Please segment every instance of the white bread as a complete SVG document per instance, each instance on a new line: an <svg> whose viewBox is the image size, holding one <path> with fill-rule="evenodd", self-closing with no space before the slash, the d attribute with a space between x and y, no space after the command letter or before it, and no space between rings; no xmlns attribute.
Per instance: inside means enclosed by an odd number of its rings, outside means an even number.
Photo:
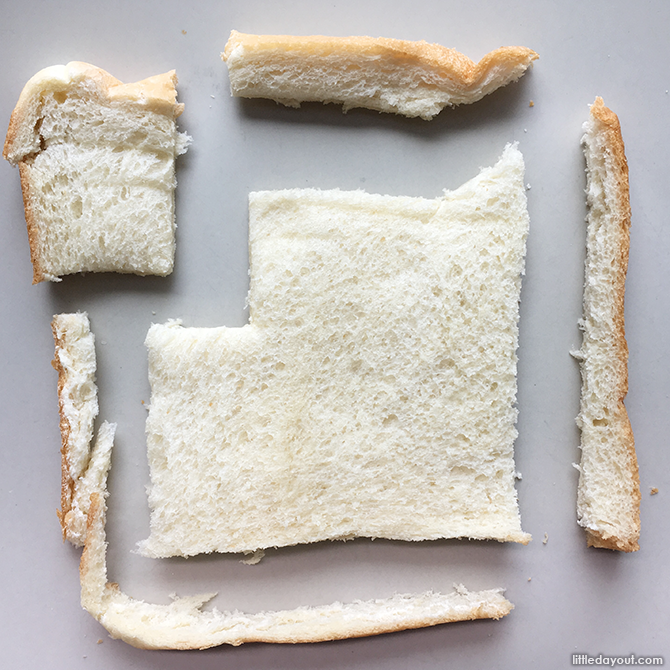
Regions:
<svg viewBox="0 0 670 670"><path fill-rule="evenodd" d="M152 326L147 337L152 394L147 426L150 469L151 536L139 545L143 555L161 557L209 552L253 552L262 548L361 536L411 540L463 537L527 543L531 537L521 530L514 481L516 366L518 306L528 226L523 159L516 146L508 146L497 164L457 189L433 200L336 191L296 190L250 194L250 324L240 328L181 328L178 322Z"/></svg>
<svg viewBox="0 0 670 670"><path fill-rule="evenodd" d="M628 388L628 354L624 325L624 299L630 237L630 213L628 167L618 118L598 97L591 107L590 118L584 125L583 145L587 166L587 253L585 267L584 312L580 325L583 331L583 346L575 355L580 361L582 380L581 406L577 422L581 430L581 458L577 508L579 523L586 529L588 545L628 552L639 550L640 520L639 516L640 494L638 468L633 435L624 401Z"/></svg>
<svg viewBox="0 0 670 670"><path fill-rule="evenodd" d="M383 38L265 35L251 35L232 31L222 57L228 66L232 95L249 98L268 98L291 107L299 107L302 102L314 101L342 104L345 111L358 107L430 120L445 107L475 102L496 89L520 78L538 54L525 47L502 47L488 54L477 64L457 51L423 41L414 42Z"/></svg>
<svg viewBox="0 0 670 670"><path fill-rule="evenodd" d="M502 594L501 588L471 593L459 584L452 593L397 594L389 598L343 604L336 602L330 605L246 614L238 611L202 611L201 607L217 594L211 593L181 598L174 596L171 605L150 604L130 597L121 591L118 584L107 582L105 523L105 491L101 490L91 495L86 544L80 566L82 606L104 626L111 636L143 649L204 649L224 644L237 646L249 642L290 643L310 643L368 636L452 622L487 618L498 619L509 613L514 607Z"/></svg>
<svg viewBox="0 0 670 670"><path fill-rule="evenodd" d="M385 599L296 609L247 615L239 612L202 611L201 607L216 594L177 598L168 606L151 604L131 598L107 580L105 519L106 513L107 482L115 426L105 423L101 426L97 443L90 455L87 442L92 438L92 420L97 411L93 339L86 314L64 314L54 317L53 327L56 340L56 367L59 371L59 402L64 441L64 475L71 479L73 466L80 474L73 483L74 493L70 495L71 505L67 514L60 514L66 536L76 544L85 544L80 566L81 603L114 637L140 648L153 649L202 649L222 644L238 645L247 642L314 642L372 635L451 622L485 618L500 618L511 612L512 606L499 589L469 593L462 585L449 595L430 592L414 595L396 595ZM76 435L77 444L70 444Z"/></svg>
<svg viewBox="0 0 670 670"><path fill-rule="evenodd" d="M176 121L184 106L176 103L176 73L171 72L131 84L123 84L103 70L85 63L73 62L43 69L29 80L22 92L11 118L3 152L4 159L19 167L33 267L33 284L44 280L59 281L62 275L86 271L166 275L172 271L174 254L174 221L175 157L186 150L189 138L177 132Z"/></svg>
<svg viewBox="0 0 670 670"><path fill-rule="evenodd" d="M107 469L105 465L111 451L116 425L105 422L101 425L95 446L91 449L95 419L98 413L97 388L95 384L96 360L93 335L90 330L90 323L86 313L54 315L52 326L55 343L55 355L52 365L59 373L58 388L61 440L61 510L57 512L64 537L77 546L83 546L86 534L86 521L91 493L105 485Z"/></svg>

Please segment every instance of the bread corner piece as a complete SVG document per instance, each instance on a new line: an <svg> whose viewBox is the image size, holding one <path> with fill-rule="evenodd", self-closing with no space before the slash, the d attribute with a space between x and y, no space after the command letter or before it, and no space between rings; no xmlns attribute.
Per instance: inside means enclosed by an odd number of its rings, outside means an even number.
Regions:
<svg viewBox="0 0 670 670"><path fill-rule="evenodd" d="M140 545L142 554L153 557L186 556L209 552L251 552L271 547L361 537L415 541L448 538L490 539L526 543L531 537L522 531L515 487L516 356L520 292L528 227L523 158L517 146L508 145L499 161L456 190L434 199L378 195L357 191L298 189L250 194L250 323L242 328L183 328L177 322L153 325L147 336L152 397L146 428L150 469L151 535Z"/></svg>
<svg viewBox="0 0 670 670"><path fill-rule="evenodd" d="M633 434L624 402L628 387L628 352L624 328L624 298L629 249L630 215L628 169L618 117L597 97L591 108L590 117L584 126L583 144L587 166L587 253L585 267L584 312L580 325L583 331L582 348L576 355L580 361L582 380L581 407L577 422L581 430L581 458L577 508L579 523L586 529L588 546L631 552L639 549L640 520L639 511L641 494Z"/></svg>
<svg viewBox="0 0 670 670"><path fill-rule="evenodd" d="M58 373L58 395L62 446L61 451L61 509L58 514L64 538L76 546L84 546L90 494L105 485L107 472L116 425L104 422L100 427L95 445L91 446L94 430L94 421L98 413L97 388L95 382L96 361L93 335L90 330L90 323L86 313L54 315L52 326L55 343L55 356L52 364Z"/></svg>
<svg viewBox="0 0 670 670"><path fill-rule="evenodd" d="M112 637L139 648L189 650L204 649L224 644L236 646L249 642L286 643L310 643L368 636L453 622L480 619L500 619L514 608L499 589L471 592L459 584L450 594L432 593L395 595L384 599L346 603L336 602L330 605L248 614L220 610L202 611L201 607L217 594L211 593L188 597L174 597L170 605L153 604L134 599L121 591L118 584L107 582L105 520L106 510L104 485L91 494L85 550L81 559L80 570L82 606L104 626Z"/></svg>
<svg viewBox="0 0 670 670"><path fill-rule="evenodd" d="M475 102L494 90L520 78L539 55L526 47L502 47L486 55L476 64L458 51L422 41L415 42L383 38L267 35L252 35L232 31L222 56L228 67L232 94L239 97L254 98L267 98L291 107L299 107L302 102L317 101L342 104L345 111L358 107L430 120L445 107Z"/></svg>
<svg viewBox="0 0 670 670"><path fill-rule="evenodd" d="M86 63L73 62L43 69L28 81L11 116L2 157L19 167L33 268L33 284L46 280L59 281L62 275L80 272L117 272L166 276L172 271L174 254L174 222L175 157L186 150L190 138L176 130L176 120L184 106L176 102L176 76L174 71L125 85L103 70Z"/></svg>

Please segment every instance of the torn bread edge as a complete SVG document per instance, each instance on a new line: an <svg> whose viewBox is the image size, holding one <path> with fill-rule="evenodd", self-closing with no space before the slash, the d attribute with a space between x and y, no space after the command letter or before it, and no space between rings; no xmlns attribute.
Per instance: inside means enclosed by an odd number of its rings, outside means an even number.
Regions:
<svg viewBox="0 0 670 670"><path fill-rule="evenodd" d="M217 594L211 593L181 598L174 596L170 605L150 604L124 594L117 584L107 582L106 545L106 517L107 475L110 468L114 426L105 423L101 426L96 444L89 456L84 475L71 486L72 479L67 456L71 450L64 446L64 479L68 495L74 489L68 512L75 510L85 518L84 548L80 565L81 605L107 629L112 638L120 639L137 648L187 650L204 649L224 644L236 646L248 642L287 643L306 643L362 637L453 622L480 619L500 619L514 608L499 589L471 592L459 584L452 593L397 594L389 598L249 614L233 611L202 611L202 607ZM59 372L59 401L61 405L61 427L65 426L64 445L78 429L82 439L92 437L91 396L87 391L94 390L95 356L91 357L93 342L87 315L81 313L54 316L54 334L56 338L56 368ZM76 403L77 389L86 389L85 404ZM77 408L85 408L77 423ZM69 538L67 521L63 533ZM81 532L71 534L82 540ZM61 513L61 521L69 515Z"/></svg>
<svg viewBox="0 0 670 670"><path fill-rule="evenodd" d="M86 520L91 492L106 487L107 470L105 463L111 451L116 425L105 422L100 426L96 442L91 450L95 419L98 414L97 388L95 383L96 361L94 337L90 330L90 322L86 313L54 315L51 325L55 343L55 355L51 365L58 371L58 397L61 439L61 509L57 512L64 538L76 546L84 546L86 531Z"/></svg>
<svg viewBox="0 0 670 670"><path fill-rule="evenodd" d="M624 313L625 282L628 264L631 218L628 168L618 116L605 106L602 98L598 97L590 108L590 119L584 125L582 142L587 163L587 255L585 267L584 312L580 325L583 331L582 348L574 355L579 359L582 378L581 407L577 422L581 430L581 460L577 507L579 524L586 529L588 546L630 552L639 550L640 522L640 484L634 438L624 401L628 388L628 350L625 336ZM596 287L603 285L612 292L612 300L599 300ZM602 476L595 472L603 468L616 474L617 481ZM598 365L597 360L604 359L606 366Z"/></svg>
<svg viewBox="0 0 670 670"><path fill-rule="evenodd" d="M446 106L474 103L499 88L518 80L539 56L530 48L517 46L501 47L487 54L477 63L455 49L425 42L363 36L339 37L244 34L233 30L221 56L228 67L233 97L266 98L291 107L299 107L302 102L318 102L342 104L344 112L357 107L430 120ZM324 86L316 90L297 81L291 71L321 67L336 73L346 57L357 61L358 68L347 70L346 74L355 73L350 77L351 91L341 95ZM423 70L423 76L416 77L411 103L403 102L397 88L408 88L392 70L394 66L400 71ZM264 67L275 56L281 64L273 66L272 76L280 85L270 85L250 76L245 68L255 64L256 69ZM373 87L375 92L361 96L360 89L366 85Z"/></svg>

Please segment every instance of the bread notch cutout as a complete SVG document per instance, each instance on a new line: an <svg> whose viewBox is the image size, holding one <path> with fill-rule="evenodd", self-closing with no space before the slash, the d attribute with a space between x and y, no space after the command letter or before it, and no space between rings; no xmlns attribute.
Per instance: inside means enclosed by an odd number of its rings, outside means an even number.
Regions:
<svg viewBox="0 0 670 670"><path fill-rule="evenodd" d="M629 252L631 216L629 194L628 167L618 118L598 96L590 109L590 118L584 125L583 145L587 166L587 253L585 266L584 311L580 325L583 332L582 348L574 354L580 361L582 381L581 406L577 422L581 430L581 457L577 507L579 523L586 529L588 545L627 552L639 550L640 521L639 510L641 495L634 438L624 401L628 388L628 354L624 323L624 296Z"/></svg>
<svg viewBox="0 0 670 670"><path fill-rule="evenodd" d="M102 70L86 63L72 62L43 69L28 81L12 114L3 152L4 159L19 167L33 270L33 282L60 281L61 276L79 272L117 272L164 276L172 273L174 257L174 222L175 157L186 150L190 138L176 130L176 120L184 106L176 102L176 77L174 71L131 84L124 84Z"/></svg>
<svg viewBox="0 0 670 670"><path fill-rule="evenodd" d="M206 552L254 552L260 549L359 536L400 540L467 538L527 543L531 537L521 530L515 487L514 457L518 308L528 227L523 158L516 146L507 146L499 162L454 191L433 200L338 191L296 190L251 193L249 201L250 271L249 324L240 328L184 328L177 322L152 326L147 337L152 394L147 429L150 470L151 533L140 545L142 554L153 557L188 556Z"/></svg>
<svg viewBox="0 0 670 670"><path fill-rule="evenodd" d="M115 426L103 422L96 445L91 449L92 421L97 412L97 389L94 382L96 368L92 334L86 313L56 315L52 324L56 343L55 367L59 370L59 400L63 438L63 489L75 488L69 497L69 507L60 516L66 536L76 544L85 544L80 565L81 605L104 626L113 638L119 638L136 647L148 649L202 649L224 644L239 645L245 642L268 642L285 643L314 642L366 636L457 621L504 617L513 607L499 589L471 592L459 584L452 593L398 594L382 599L250 614L213 610L204 612L201 607L214 597L215 593L179 598L174 596L171 605L150 604L133 598L120 591L119 584L107 582L106 537L105 531L107 484Z"/></svg>
<svg viewBox="0 0 670 670"><path fill-rule="evenodd" d="M233 96L250 98L267 98L291 107L299 107L302 102L318 101L343 105L344 112L359 107L430 120L445 107L475 102L495 90L519 79L539 54L525 47L502 47L491 52L475 63L456 50L423 41L415 42L384 38L266 35L253 35L232 31L222 56L227 65Z"/></svg>

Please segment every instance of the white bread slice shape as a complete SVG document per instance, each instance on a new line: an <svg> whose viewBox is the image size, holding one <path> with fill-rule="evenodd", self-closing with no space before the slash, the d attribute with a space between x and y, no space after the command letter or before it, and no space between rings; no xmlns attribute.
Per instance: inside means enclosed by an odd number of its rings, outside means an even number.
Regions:
<svg viewBox="0 0 670 670"><path fill-rule="evenodd" d="M585 267L584 312L580 325L584 335L581 350L575 354L580 361L582 381L581 406L577 422L581 430L581 457L577 507L579 524L586 528L588 546L631 552L639 549L640 522L639 509L641 495L634 438L624 401L628 388L628 354L624 323L624 299L629 250L631 221L629 195L628 167L618 118L598 96L590 109L590 118L584 125L583 146L587 164L587 253Z"/></svg>
<svg viewBox="0 0 670 670"><path fill-rule="evenodd" d="M488 54L477 64L456 50L423 41L413 42L387 38L263 35L244 34L233 30L222 55L228 67L232 94L239 97L254 98L267 98L288 106L299 107L302 102L317 101L342 104L344 111L358 107L430 120L445 107L475 102L498 88L519 79L538 55L526 47L502 47Z"/></svg>
<svg viewBox="0 0 670 670"><path fill-rule="evenodd" d="M239 645L245 642L278 642L283 643L314 642L372 635L451 622L488 618L498 619L509 613L513 607L499 589L471 593L461 586L448 595L430 592L412 595L397 595L384 599L262 613L248 615L238 612L202 611L201 607L217 594L177 598L168 606L147 603L129 597L120 590L118 585L107 581L105 520L106 516L107 478L111 463L112 444L115 426L103 422L95 447L89 454L93 418L97 412L93 339L86 313L56 315L52 326L56 339L56 366L59 371L59 403L64 440L63 475L73 486L68 486L70 505L67 514L60 514L67 537L76 544L85 544L80 564L81 604L114 636L136 647L147 649L202 649L223 644ZM71 466L76 462L80 463L76 470L83 473L73 481ZM76 444L66 445L76 436Z"/></svg>
<svg viewBox="0 0 670 670"><path fill-rule="evenodd" d="M209 552L254 552L260 549L359 536L411 541L461 537L527 543L531 537L521 530L514 480L516 362L518 307L528 225L523 158L516 146L508 146L497 164L454 191L432 200L337 191L293 190L250 194L250 323L242 328L182 328L178 322L152 326L147 337L152 394L147 429L150 470L151 533L139 551L153 558Z"/></svg>
<svg viewBox="0 0 670 670"><path fill-rule="evenodd" d="M88 509L91 493L105 486L108 461L111 451L116 425L104 422L100 427L95 445L91 448L94 430L94 421L98 413L97 388L95 382L96 360L93 335L90 330L90 322L86 313L56 314L52 321L52 330L55 342L55 355L52 365L58 372L58 392L61 439L61 509L57 512L64 538L76 546L83 546L85 541Z"/></svg>
<svg viewBox="0 0 670 670"><path fill-rule="evenodd" d="M184 108L176 100L176 77L173 71L131 84L124 84L103 70L87 63L73 62L46 68L31 78L25 86L11 117L2 157L19 167L33 268L33 284L46 280L59 281L62 275L80 272L117 272L166 276L172 271L174 259L174 222L175 157L186 150L189 138L176 130L176 119Z"/></svg>

